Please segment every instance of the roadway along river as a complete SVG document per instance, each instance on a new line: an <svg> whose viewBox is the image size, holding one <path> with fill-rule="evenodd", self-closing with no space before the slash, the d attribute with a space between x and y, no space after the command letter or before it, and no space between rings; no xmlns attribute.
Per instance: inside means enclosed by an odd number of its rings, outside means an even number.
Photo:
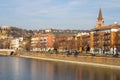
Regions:
<svg viewBox="0 0 120 80"><path fill-rule="evenodd" d="M14 57L10 57L0 56L0 80L120 80L120 70L114 69L103 68L90 66L86 66L78 64L65 63L61 62L56 62L48 61L33 59L29 59Z"/></svg>

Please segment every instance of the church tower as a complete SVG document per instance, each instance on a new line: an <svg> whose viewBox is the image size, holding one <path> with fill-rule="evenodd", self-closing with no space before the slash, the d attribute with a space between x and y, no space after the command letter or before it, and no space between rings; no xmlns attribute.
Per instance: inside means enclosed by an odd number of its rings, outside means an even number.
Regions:
<svg viewBox="0 0 120 80"><path fill-rule="evenodd" d="M95 27L99 27L104 25L104 21L102 15L102 11L100 7L99 14L97 20L97 26Z"/></svg>

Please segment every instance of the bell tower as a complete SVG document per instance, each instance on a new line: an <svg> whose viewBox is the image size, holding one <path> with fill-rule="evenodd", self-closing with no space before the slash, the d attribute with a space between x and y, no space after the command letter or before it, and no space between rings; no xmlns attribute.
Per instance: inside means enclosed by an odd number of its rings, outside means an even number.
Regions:
<svg viewBox="0 0 120 80"><path fill-rule="evenodd" d="M97 19L97 23L96 27L99 27L104 25L104 21L102 15L102 11L100 7L99 14Z"/></svg>

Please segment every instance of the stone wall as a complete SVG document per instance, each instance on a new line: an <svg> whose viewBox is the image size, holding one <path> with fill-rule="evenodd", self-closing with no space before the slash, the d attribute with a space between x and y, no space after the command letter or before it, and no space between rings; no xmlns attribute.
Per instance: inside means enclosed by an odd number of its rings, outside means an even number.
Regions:
<svg viewBox="0 0 120 80"><path fill-rule="evenodd" d="M100 56L102 57L98 56L78 56L76 57L73 55L68 56L64 54L49 54L45 53L47 54L43 53L38 53L24 52L17 52L17 56L21 56L19 55L25 56L34 57L47 58L58 59L63 60L78 61L83 62L94 63L105 64L112 65L116 65L120 66L120 58L118 57L104 57Z"/></svg>

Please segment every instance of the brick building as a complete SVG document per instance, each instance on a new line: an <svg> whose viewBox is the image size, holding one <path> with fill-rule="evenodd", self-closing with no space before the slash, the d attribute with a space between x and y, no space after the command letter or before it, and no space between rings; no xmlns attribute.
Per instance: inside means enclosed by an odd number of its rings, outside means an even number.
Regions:
<svg viewBox="0 0 120 80"><path fill-rule="evenodd" d="M37 34L33 36L35 37L32 37L31 42L31 50L34 51L45 51L49 49L52 49L54 44L55 39L55 35L50 33L48 34Z"/></svg>

